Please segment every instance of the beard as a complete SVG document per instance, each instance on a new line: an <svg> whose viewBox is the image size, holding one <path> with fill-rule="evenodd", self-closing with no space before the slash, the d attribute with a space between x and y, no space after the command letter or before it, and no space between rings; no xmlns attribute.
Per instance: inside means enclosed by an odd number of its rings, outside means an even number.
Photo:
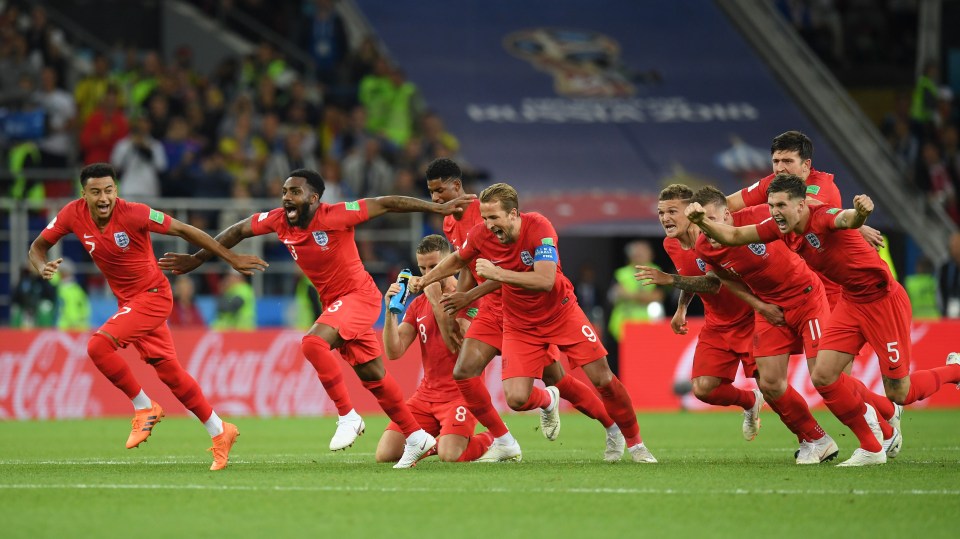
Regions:
<svg viewBox="0 0 960 539"><path fill-rule="evenodd" d="M289 216L286 217L289 225L298 228L306 228L310 221L310 204L308 203L298 205L294 206L297 212L295 220L291 220Z"/></svg>

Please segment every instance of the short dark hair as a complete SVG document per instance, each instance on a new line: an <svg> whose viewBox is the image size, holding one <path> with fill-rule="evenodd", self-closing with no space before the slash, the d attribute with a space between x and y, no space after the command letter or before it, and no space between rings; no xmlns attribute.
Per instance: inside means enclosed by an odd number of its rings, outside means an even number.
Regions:
<svg viewBox="0 0 960 539"><path fill-rule="evenodd" d="M322 175L318 172L310 169L302 168L301 169L297 169L290 172L289 177L297 177L304 178L313 190L322 198L325 188L325 184Z"/></svg>
<svg viewBox="0 0 960 539"><path fill-rule="evenodd" d="M660 201L677 200L688 200L692 198L694 194L692 190L687 186L683 184L670 184L660 192L658 200Z"/></svg>
<svg viewBox="0 0 960 539"><path fill-rule="evenodd" d="M85 187L88 180L92 178L111 177L116 185L117 181L117 174L115 169L110 163L94 163L84 167L80 173L80 181L81 187Z"/></svg>
<svg viewBox="0 0 960 539"><path fill-rule="evenodd" d="M727 206L726 196L718 189L712 186L704 186L695 193L692 198L692 202L698 203L702 206L705 206L709 204L715 204L722 208Z"/></svg>
<svg viewBox="0 0 960 539"><path fill-rule="evenodd" d="M802 161L803 160L813 159L813 145L811 139L800 131L787 131L774 138L771 147L771 155L778 151L797 151Z"/></svg>
<svg viewBox="0 0 960 539"><path fill-rule="evenodd" d="M767 190L767 195L780 192L786 193L792 199L804 199L806 196L806 184L804 180L797 175L787 174L778 174L770 184Z"/></svg>
<svg viewBox="0 0 960 539"><path fill-rule="evenodd" d="M451 253L451 247L447 240L443 236L436 234L432 234L423 238L418 245L416 251L417 254L427 254L433 252L440 252L442 256Z"/></svg>
<svg viewBox="0 0 960 539"><path fill-rule="evenodd" d="M462 170L453 160L446 158L439 158L432 161L427 167L425 176L427 181L438 180L445 182L462 179Z"/></svg>

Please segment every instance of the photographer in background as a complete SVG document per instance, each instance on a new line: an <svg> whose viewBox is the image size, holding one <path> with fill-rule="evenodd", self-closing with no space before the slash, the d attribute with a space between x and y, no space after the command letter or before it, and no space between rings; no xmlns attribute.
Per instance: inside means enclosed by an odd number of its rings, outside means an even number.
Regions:
<svg viewBox="0 0 960 539"><path fill-rule="evenodd" d="M151 136L151 121L145 114L141 113L133 119L129 135L120 140L112 150L110 161L120 172L120 192L125 200L139 201L159 197L161 193L160 184L160 174L167 170L167 157L162 143Z"/></svg>

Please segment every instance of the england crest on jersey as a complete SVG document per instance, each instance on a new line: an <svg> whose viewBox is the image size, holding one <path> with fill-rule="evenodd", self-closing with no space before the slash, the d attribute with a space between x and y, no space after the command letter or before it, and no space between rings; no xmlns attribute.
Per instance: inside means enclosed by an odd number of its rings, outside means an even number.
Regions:
<svg viewBox="0 0 960 539"><path fill-rule="evenodd" d="M525 250L521 252L521 262L527 266L531 266L534 264L534 260L532 256L528 251Z"/></svg>
<svg viewBox="0 0 960 539"><path fill-rule="evenodd" d="M115 242L118 247L122 249L126 248L129 244L129 238L126 232L115 232L114 235Z"/></svg>
<svg viewBox="0 0 960 539"><path fill-rule="evenodd" d="M704 261L700 258L696 258L696 261L697 265L701 272L706 273L706 265Z"/></svg>
<svg viewBox="0 0 960 539"><path fill-rule="evenodd" d="M821 249L821 243L817 235L811 232L805 235L805 238L811 246L815 249Z"/></svg>
<svg viewBox="0 0 960 539"><path fill-rule="evenodd" d="M766 254L766 247L764 243L758 243L752 243L747 246L754 254L758 256L762 256Z"/></svg>
<svg viewBox="0 0 960 539"><path fill-rule="evenodd" d="M317 244L323 247L327 245L329 240L327 233L324 231L313 231L312 234Z"/></svg>

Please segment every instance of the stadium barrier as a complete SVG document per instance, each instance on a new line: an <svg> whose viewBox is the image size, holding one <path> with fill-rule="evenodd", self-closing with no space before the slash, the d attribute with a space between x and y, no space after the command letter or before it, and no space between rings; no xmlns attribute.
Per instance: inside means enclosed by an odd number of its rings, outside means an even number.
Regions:
<svg viewBox="0 0 960 539"><path fill-rule="evenodd" d="M264 330L253 332L221 332L202 330L176 330L173 335L182 364L201 384L209 400L222 415L271 417L332 415L337 412L322 388L312 368L299 351L303 332L288 330ZM0 328L0 419L59 419L130 415L130 402L96 370L86 353L89 333L68 333L56 331L24 331ZM621 348L620 375L638 410L711 409L688 393L679 395L676 389L687 389L693 354L702 320L690 319L688 336L674 335L667 323L628 325ZM914 324L912 369L940 366L955 343L955 336L960 330L960 321ZM120 350L149 395L161 402L170 414L187 413L132 347ZM407 396L411 395L423 373L415 345L400 360L384 362ZM791 359L789 380L812 406L823 406L818 394L811 385L804 361L798 356ZM355 406L361 413L380 413L376 402L345 363L341 364ZM856 361L853 373L875 391L883 392L877 361L871 352ZM486 382L498 410L507 411L500 384L500 363L497 357L486 370ZM912 406L960 407L960 392L948 387L927 400ZM741 371L735 383L743 388L755 388L753 381L744 379ZM581 369L572 373L585 382Z"/></svg>

